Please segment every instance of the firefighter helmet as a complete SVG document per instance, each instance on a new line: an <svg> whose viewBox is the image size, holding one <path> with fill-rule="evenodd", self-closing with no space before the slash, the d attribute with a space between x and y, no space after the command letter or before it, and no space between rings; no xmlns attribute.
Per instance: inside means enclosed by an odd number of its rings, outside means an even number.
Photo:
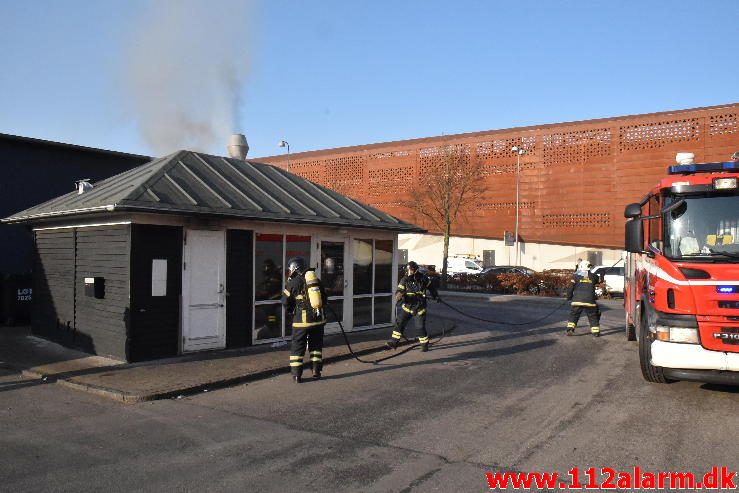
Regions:
<svg viewBox="0 0 739 493"><path fill-rule="evenodd" d="M418 270L418 264L414 261L409 261L406 265L406 270L412 270L413 272L417 272Z"/></svg>
<svg viewBox="0 0 739 493"><path fill-rule="evenodd" d="M306 265L305 260L301 257L294 257L289 259L287 264L287 268L288 272L291 277L297 273L301 273L305 271Z"/></svg>

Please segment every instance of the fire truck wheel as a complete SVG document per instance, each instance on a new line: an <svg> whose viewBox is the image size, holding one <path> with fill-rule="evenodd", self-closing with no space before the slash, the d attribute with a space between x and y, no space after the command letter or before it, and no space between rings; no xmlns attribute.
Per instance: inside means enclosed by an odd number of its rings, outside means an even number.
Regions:
<svg viewBox="0 0 739 493"><path fill-rule="evenodd" d="M645 310L642 310L639 327L640 332L638 345L639 349L639 356L641 369L644 379L652 383L668 383L669 381L665 376L662 367L653 366L651 363L651 344L653 340L653 334L649 331L647 318Z"/></svg>
<svg viewBox="0 0 739 493"><path fill-rule="evenodd" d="M636 330L634 325L629 322L629 318L628 311L625 316L625 332L626 338L628 341L632 341L636 340Z"/></svg>

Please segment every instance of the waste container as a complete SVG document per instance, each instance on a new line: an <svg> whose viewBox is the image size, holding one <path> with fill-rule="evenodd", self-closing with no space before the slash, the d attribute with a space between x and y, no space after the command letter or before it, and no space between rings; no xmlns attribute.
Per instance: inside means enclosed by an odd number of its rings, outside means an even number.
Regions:
<svg viewBox="0 0 739 493"><path fill-rule="evenodd" d="M0 322L6 325L25 325L30 323L30 313L32 298L32 276L19 274L7 274L2 277L2 306Z"/></svg>

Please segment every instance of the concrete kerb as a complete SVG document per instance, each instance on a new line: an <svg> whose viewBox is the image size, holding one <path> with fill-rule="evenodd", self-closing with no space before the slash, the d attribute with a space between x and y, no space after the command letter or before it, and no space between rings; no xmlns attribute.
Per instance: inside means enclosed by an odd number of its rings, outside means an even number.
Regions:
<svg viewBox="0 0 739 493"><path fill-rule="evenodd" d="M259 371L227 378L223 378L191 386L176 389L136 394L95 385L79 383L61 379L57 381L60 385L113 399L125 403L134 403L189 396L213 390L221 389L276 376L291 372L286 363L264 369ZM332 363L354 358L350 353L325 358L325 363ZM372 347L353 352L359 356L369 354L383 350L384 346Z"/></svg>
<svg viewBox="0 0 739 493"><path fill-rule="evenodd" d="M100 396L124 403L134 403L196 394L202 392L246 383L289 373L289 367L283 359L283 354L256 367L239 369L237 374L221 374L210 380L204 374L204 380L185 383L180 387L163 383L160 388L144 389L140 391L129 389L125 386L106 385L98 381L86 379L88 375L92 376L109 371L117 372L141 368L209 360L209 355L190 355L151 362L97 366L89 368L75 368L68 371L48 371L43 367L30 367L23 365L10 365L28 378L38 379L50 384L56 383L64 387ZM383 351L386 333L384 328L356 332L348 334L354 355L361 356ZM333 343L326 347L335 347L334 354L326 355L324 361L328 363L340 362L354 357L348 350L340 333L328 337L335 338ZM219 351L220 355L224 353L239 357L248 357L250 353L270 352L266 344L263 349L252 347L248 351L236 350ZM358 338L351 342L352 334L368 334L369 338ZM416 341L403 341L402 346L410 345Z"/></svg>
<svg viewBox="0 0 739 493"><path fill-rule="evenodd" d="M222 378L179 388L140 393L132 393L113 388L87 383L73 381L74 375L46 375L42 373L30 370L24 370L23 373L33 377L43 379L49 383L56 383L64 387L93 394L127 404L189 396L212 390L221 389L276 376L290 372L289 367L285 364L280 364L249 373L226 378ZM335 363L350 359L355 356L363 356L381 351L385 348L384 344L353 351L354 355L347 352L325 358L325 363ZM402 341L401 346L412 345L414 341Z"/></svg>

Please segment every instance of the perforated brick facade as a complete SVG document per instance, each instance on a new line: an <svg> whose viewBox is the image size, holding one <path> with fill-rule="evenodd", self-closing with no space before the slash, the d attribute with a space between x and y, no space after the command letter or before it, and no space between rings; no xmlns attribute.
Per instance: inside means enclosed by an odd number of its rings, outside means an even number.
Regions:
<svg viewBox="0 0 739 493"><path fill-rule="evenodd" d="M428 138L293 154L289 158L291 172L332 188L370 205L434 231L428 222L402 206L398 197L406 190L408 180L414 181L432 165L441 147L451 144L460 145L469 159L479 159L484 167L487 191L475 206L469 209L453 231L453 235L501 239L504 231L514 229L516 204L515 197L516 155L509 150L515 145L527 150L521 159L520 192L520 234L523 241L621 249L623 245L624 205L639 200L664 173L678 151L695 152L697 162L726 161L739 147L739 104L568 123L555 124ZM259 159L283 167L287 166L288 157L284 155Z"/></svg>

